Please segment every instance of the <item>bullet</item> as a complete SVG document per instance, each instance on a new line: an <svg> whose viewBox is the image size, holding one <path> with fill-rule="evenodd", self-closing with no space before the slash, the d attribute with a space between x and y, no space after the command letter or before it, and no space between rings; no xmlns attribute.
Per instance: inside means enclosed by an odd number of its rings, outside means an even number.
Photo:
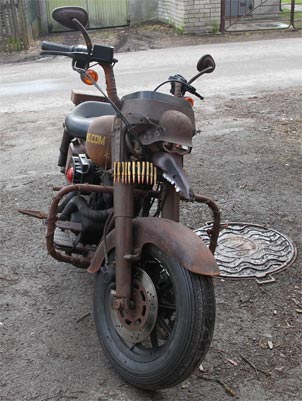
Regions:
<svg viewBox="0 0 302 401"><path fill-rule="evenodd" d="M131 181L131 162L127 162L128 179L128 182L130 185Z"/></svg>
<svg viewBox="0 0 302 401"><path fill-rule="evenodd" d="M148 185L149 181L149 176L150 162L146 162L146 182Z"/></svg>
<svg viewBox="0 0 302 401"><path fill-rule="evenodd" d="M144 184L145 176L145 163L143 160L142 165L142 184Z"/></svg>
<svg viewBox="0 0 302 401"><path fill-rule="evenodd" d="M124 183L124 164L125 163L121 162L121 182Z"/></svg>
<svg viewBox="0 0 302 401"><path fill-rule="evenodd" d="M150 163L150 184L153 185L153 163Z"/></svg>
<svg viewBox="0 0 302 401"><path fill-rule="evenodd" d="M133 183L137 182L136 181L135 179L136 173L136 168L134 160L132 163L132 171Z"/></svg>
<svg viewBox="0 0 302 401"><path fill-rule="evenodd" d="M119 184L120 180L120 162L117 162L117 181Z"/></svg>
<svg viewBox="0 0 302 401"><path fill-rule="evenodd" d="M139 160L137 163L137 172L138 184L140 184L141 180L141 168Z"/></svg>

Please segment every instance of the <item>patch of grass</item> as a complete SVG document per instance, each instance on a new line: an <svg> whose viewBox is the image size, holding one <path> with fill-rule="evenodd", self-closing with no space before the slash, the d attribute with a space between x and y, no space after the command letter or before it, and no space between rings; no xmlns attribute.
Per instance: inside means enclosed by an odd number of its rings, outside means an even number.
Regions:
<svg viewBox="0 0 302 401"><path fill-rule="evenodd" d="M281 7L282 11L281 15L282 15L288 19L291 12L291 7L290 9L291 1L289 0L281 0ZM302 18L302 11L298 10L300 11L295 11L294 15L295 21L295 22L299 24L299 28L300 27ZM295 3L295 5L302 5L302 0L296 0ZM288 7L286 8L283 6L287 5Z"/></svg>
<svg viewBox="0 0 302 401"><path fill-rule="evenodd" d="M212 30L212 33L217 34L220 30L220 25L217 21L213 21L215 22L212 22L212 28L211 26Z"/></svg>
<svg viewBox="0 0 302 401"><path fill-rule="evenodd" d="M281 4L286 4L290 5L291 3L291 1L289 0L281 0ZM302 0L296 0L295 3L296 4L302 4Z"/></svg>
<svg viewBox="0 0 302 401"><path fill-rule="evenodd" d="M17 37L8 37L1 40L0 46L2 50L8 53L15 51L19 51L23 49L23 45L21 39Z"/></svg>

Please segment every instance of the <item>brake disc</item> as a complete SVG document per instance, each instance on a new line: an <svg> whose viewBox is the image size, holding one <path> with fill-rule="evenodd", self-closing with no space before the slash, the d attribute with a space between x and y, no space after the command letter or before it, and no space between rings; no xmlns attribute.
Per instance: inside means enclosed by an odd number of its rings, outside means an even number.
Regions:
<svg viewBox="0 0 302 401"><path fill-rule="evenodd" d="M132 281L132 299L134 307L127 311L123 310L115 310L112 306L114 299L114 295L111 294L110 304L111 306L110 312L112 321L115 328L118 333L126 342L134 343L139 343L145 340L151 333L155 325L158 313L158 300L156 290L151 278L144 270L138 268L135 270L134 277Z"/></svg>

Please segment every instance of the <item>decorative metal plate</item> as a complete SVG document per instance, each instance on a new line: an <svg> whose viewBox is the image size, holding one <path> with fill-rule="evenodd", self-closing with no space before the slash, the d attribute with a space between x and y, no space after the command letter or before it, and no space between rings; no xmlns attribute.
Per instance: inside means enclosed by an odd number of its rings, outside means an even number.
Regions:
<svg viewBox="0 0 302 401"><path fill-rule="evenodd" d="M279 271L289 266L295 259L297 255L296 247L290 239L278 231L254 224L242 223L229 223L223 225L219 235L217 247L215 253L215 258L221 271L221 276L232 278L249 278L254 277L258 279ZM209 225L194 231L206 244L209 244L209 238L207 231L212 227ZM270 279L266 281L275 281L272 277Z"/></svg>

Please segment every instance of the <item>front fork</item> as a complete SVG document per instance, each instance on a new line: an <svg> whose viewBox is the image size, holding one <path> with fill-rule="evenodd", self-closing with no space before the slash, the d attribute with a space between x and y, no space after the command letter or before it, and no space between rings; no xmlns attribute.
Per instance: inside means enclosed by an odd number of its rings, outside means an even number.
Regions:
<svg viewBox="0 0 302 401"><path fill-rule="evenodd" d="M134 194L133 185L119 182L114 183L114 210L115 224L116 264L116 295L113 307L118 310L128 310L131 296L131 269L133 254L132 225L134 205Z"/></svg>
<svg viewBox="0 0 302 401"><path fill-rule="evenodd" d="M132 263L137 260L137 255L133 254L132 222L134 215L134 191L133 184L127 184L119 182L115 182L114 187L114 205L115 227L116 270L116 290L115 299L113 303L113 308L117 310L123 310L128 311L130 306L131 292L131 281ZM162 193L161 201L163 206L162 209L162 217L179 222L179 210L180 196L175 192L175 188L170 183L165 183Z"/></svg>
<svg viewBox="0 0 302 401"><path fill-rule="evenodd" d="M115 229L116 268L116 292L113 304L114 309L128 311L130 306L131 292L131 282L132 264L138 260L139 256L135 254L133 247L133 230L132 223L134 215L134 184L126 180L122 175L122 180L118 179L114 179L114 207ZM179 221L180 195L175 191L175 187L165 180L160 196L161 212L161 217L178 222ZM115 137L113 146L117 149L121 148L117 139L121 137Z"/></svg>

